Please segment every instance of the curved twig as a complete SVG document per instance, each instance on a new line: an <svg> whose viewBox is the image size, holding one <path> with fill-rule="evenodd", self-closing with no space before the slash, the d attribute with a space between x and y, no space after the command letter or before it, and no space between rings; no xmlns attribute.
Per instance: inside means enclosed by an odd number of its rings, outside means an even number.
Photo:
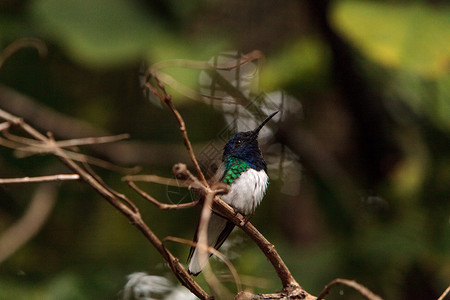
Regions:
<svg viewBox="0 0 450 300"><path fill-rule="evenodd" d="M133 181L128 181L127 179L126 183L142 197L158 207L159 209L168 210L172 210L190 208L198 205L199 201L194 201L186 203L174 204L169 204L163 203L157 200L139 188Z"/></svg>
<svg viewBox="0 0 450 300"><path fill-rule="evenodd" d="M183 141L188 151L191 160L202 183L206 186L208 186L208 184L199 164L193 151L192 145L188 137L185 123L178 110L174 106L172 102L171 97L166 91L164 86L162 82L161 83L156 77L155 79L158 86L159 90L151 85L148 81L144 86L151 92L159 98L161 102L165 104L172 112L179 125L179 128L181 132L183 137Z"/></svg>
<svg viewBox="0 0 450 300"><path fill-rule="evenodd" d="M3 232L0 238L0 262L3 261L15 252L35 235L41 229L51 212L56 202L57 191L55 186L47 184L39 186L28 208L23 217Z"/></svg>
<svg viewBox="0 0 450 300"><path fill-rule="evenodd" d="M355 281L346 279L338 278L333 280L327 285L326 285L324 289L317 298L317 300L319 300L324 299L324 298L331 290L335 285L345 285L352 288L357 291L368 300L383 300L382 298L374 293L364 286Z"/></svg>
<svg viewBox="0 0 450 300"><path fill-rule="evenodd" d="M30 38L26 37L28 38L24 38L16 40L10 44L0 52L0 68L1 68L4 62L11 56L19 50L23 48L30 47L32 47L36 49L40 57L46 56L48 51L47 47L41 40L34 38Z"/></svg>

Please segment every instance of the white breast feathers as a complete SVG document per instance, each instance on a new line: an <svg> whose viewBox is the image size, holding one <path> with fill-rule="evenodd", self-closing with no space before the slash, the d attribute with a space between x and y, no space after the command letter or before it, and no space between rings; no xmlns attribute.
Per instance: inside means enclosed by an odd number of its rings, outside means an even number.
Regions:
<svg viewBox="0 0 450 300"><path fill-rule="evenodd" d="M267 190L269 182L267 174L264 170L257 171L254 169L249 169L239 176L240 177L234 181L228 194L221 196L222 200L234 207L240 212L246 215L253 213L255 209L261 202Z"/></svg>

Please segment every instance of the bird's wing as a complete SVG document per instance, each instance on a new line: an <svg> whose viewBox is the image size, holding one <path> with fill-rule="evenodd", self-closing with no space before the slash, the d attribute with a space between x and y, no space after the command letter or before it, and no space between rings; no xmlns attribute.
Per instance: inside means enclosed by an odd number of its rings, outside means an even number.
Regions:
<svg viewBox="0 0 450 300"><path fill-rule="evenodd" d="M225 226L225 227L220 234L214 247L217 251L222 245L228 237L234 228L235 226L232 222L228 221L227 222Z"/></svg>

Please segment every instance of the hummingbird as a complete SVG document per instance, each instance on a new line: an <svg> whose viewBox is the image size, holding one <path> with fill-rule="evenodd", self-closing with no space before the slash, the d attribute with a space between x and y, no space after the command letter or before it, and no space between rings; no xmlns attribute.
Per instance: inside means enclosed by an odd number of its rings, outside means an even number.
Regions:
<svg viewBox="0 0 450 300"><path fill-rule="evenodd" d="M276 111L267 117L258 127L251 131L241 132L235 134L225 145L222 157L222 162L213 179L219 181L224 182L229 188L229 192L221 196L222 200L234 208L235 211L240 213L245 216L253 214L255 209L261 202L267 190L269 183L269 178L267 174L267 167L258 144L258 136L261 129L278 111ZM234 228L234 224L216 213L212 212L208 225L207 234L208 246L219 249ZM206 265L210 255L199 255L198 248L192 246L188 258L188 272L195 276L199 274ZM198 242L198 226L197 231L194 236L194 242Z"/></svg>

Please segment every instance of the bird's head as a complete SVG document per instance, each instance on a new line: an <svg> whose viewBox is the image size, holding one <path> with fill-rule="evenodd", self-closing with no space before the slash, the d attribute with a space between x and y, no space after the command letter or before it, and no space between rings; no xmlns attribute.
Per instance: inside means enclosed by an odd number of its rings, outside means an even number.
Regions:
<svg viewBox="0 0 450 300"><path fill-rule="evenodd" d="M262 159L261 151L260 151L258 143L258 135L261 129L278 111L276 111L267 117L258 127L251 131L243 132L236 133L228 142L225 146L222 160L225 161L229 157L234 157L239 158L251 164L255 161L253 160ZM265 169L265 163L264 166Z"/></svg>

